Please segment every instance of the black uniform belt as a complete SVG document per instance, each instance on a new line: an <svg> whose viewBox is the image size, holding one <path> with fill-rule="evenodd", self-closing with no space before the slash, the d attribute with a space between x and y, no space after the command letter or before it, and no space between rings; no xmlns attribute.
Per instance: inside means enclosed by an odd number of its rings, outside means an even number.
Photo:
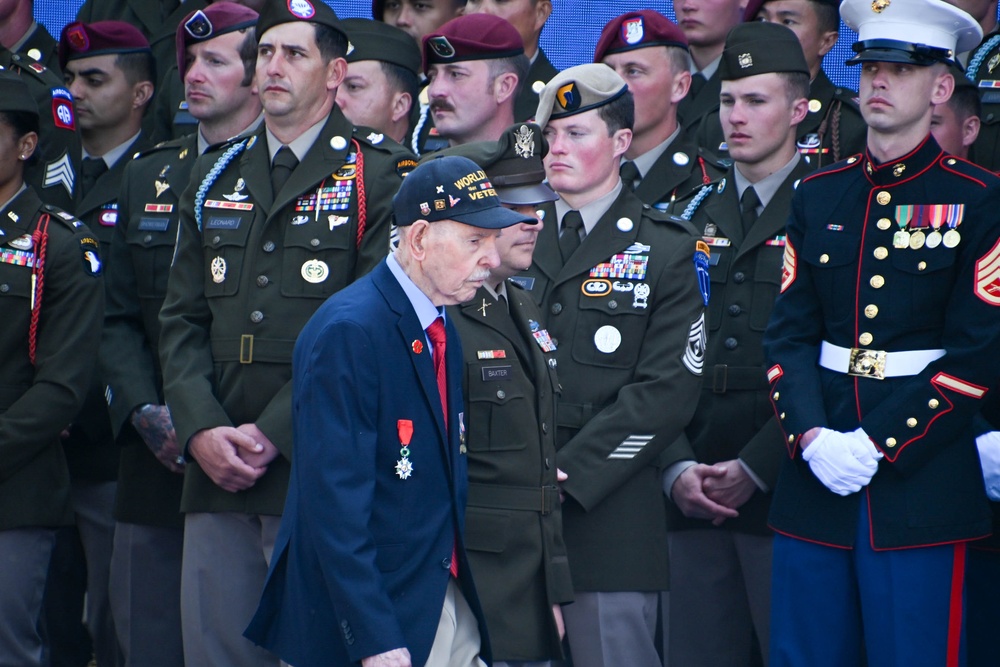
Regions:
<svg viewBox="0 0 1000 667"><path fill-rule="evenodd" d="M732 366L720 364L712 367L711 380L711 388L714 393L724 393L733 391L768 390L766 374L763 367L757 366L746 367L742 366Z"/></svg>
<svg viewBox="0 0 1000 667"><path fill-rule="evenodd" d="M217 362L232 362L237 361L243 364L248 364L256 362L283 363L291 363L295 339L273 339L263 338L252 335L244 335L238 338L229 338L213 339L211 345L213 360Z"/></svg>
<svg viewBox="0 0 1000 667"><path fill-rule="evenodd" d="M573 403L559 402L557 414L557 424L561 427L580 429L590 421L592 417L598 413L606 407L590 404L577 404Z"/></svg>
<svg viewBox="0 0 1000 667"><path fill-rule="evenodd" d="M537 511L544 515L550 514L559 506L559 495L557 486L532 487L506 486L474 483L468 483L468 505L482 508L508 510Z"/></svg>

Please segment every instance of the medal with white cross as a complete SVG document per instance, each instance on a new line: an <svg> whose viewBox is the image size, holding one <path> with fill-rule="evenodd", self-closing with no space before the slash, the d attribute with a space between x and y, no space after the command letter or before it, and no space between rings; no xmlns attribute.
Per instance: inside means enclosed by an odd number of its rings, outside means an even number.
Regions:
<svg viewBox="0 0 1000 667"><path fill-rule="evenodd" d="M409 478L413 472L413 465L409 458L410 453L409 446L412 438L413 430L413 424L411 420L401 420L397 420L397 428L401 446L400 453L400 459L396 462L395 469L396 474L400 479L405 480Z"/></svg>

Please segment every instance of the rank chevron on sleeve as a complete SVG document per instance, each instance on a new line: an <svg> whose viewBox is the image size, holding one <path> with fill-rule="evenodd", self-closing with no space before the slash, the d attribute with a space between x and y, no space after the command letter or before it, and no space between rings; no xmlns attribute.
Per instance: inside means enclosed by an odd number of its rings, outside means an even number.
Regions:
<svg viewBox="0 0 1000 667"><path fill-rule="evenodd" d="M69 195L73 196L73 189L75 181L75 175L72 164L67 153L64 152L62 156L56 161L47 164L44 177L43 187L53 187L61 184L66 190Z"/></svg>

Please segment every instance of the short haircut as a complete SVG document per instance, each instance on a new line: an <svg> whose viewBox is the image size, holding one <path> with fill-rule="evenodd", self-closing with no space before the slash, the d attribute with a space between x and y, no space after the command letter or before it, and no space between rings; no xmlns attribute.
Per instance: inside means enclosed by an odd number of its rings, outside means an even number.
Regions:
<svg viewBox="0 0 1000 667"><path fill-rule="evenodd" d="M32 132L38 134L40 126L38 115L23 111L11 111L0 111L0 122L10 126L18 139Z"/></svg>
<svg viewBox="0 0 1000 667"><path fill-rule="evenodd" d="M684 71L690 71L691 63L690 53L685 49L673 46L664 46L667 52L669 62L675 74Z"/></svg>
<svg viewBox="0 0 1000 667"><path fill-rule="evenodd" d="M777 72L784 84L785 90L789 103L801 98L809 98L810 82L809 75L803 72Z"/></svg>
<svg viewBox="0 0 1000 667"><path fill-rule="evenodd" d="M839 32L840 20L839 12L837 6L818 1L819 0L812 0L810 3L814 9L817 19L817 27L822 32Z"/></svg>
<svg viewBox="0 0 1000 667"><path fill-rule="evenodd" d="M342 32L324 24L313 23L315 31L315 40L321 56L325 65L337 58L342 58L346 55L348 39Z"/></svg>
<svg viewBox="0 0 1000 667"><path fill-rule="evenodd" d="M254 77L257 58L257 43L254 26L252 26L238 30L245 36L239 48L239 55L242 61L244 68L244 76L240 86L247 87L251 85Z"/></svg>
<svg viewBox="0 0 1000 667"><path fill-rule="evenodd" d="M503 74L508 73L512 73L516 75L518 80L517 87L511 99L516 99L526 81L530 64L529 59L522 53L511 57L487 59L490 84Z"/></svg>
<svg viewBox="0 0 1000 667"><path fill-rule="evenodd" d="M605 123L608 129L608 135L611 136L619 130L624 129L632 130L634 126L634 100L631 91L626 92L610 102L598 108L599 116Z"/></svg>
<svg viewBox="0 0 1000 667"><path fill-rule="evenodd" d="M143 82L155 83L155 62L151 51L138 51L118 54L116 58L115 64L124 74L129 85L134 85Z"/></svg>
<svg viewBox="0 0 1000 667"><path fill-rule="evenodd" d="M980 117L982 112L982 104L977 89L970 86L957 86L947 103L961 122L973 116Z"/></svg>
<svg viewBox="0 0 1000 667"><path fill-rule="evenodd" d="M410 95L412 104L416 105L419 93L419 80L416 74L411 70L400 65L383 61L378 61L390 87L397 92L406 93Z"/></svg>

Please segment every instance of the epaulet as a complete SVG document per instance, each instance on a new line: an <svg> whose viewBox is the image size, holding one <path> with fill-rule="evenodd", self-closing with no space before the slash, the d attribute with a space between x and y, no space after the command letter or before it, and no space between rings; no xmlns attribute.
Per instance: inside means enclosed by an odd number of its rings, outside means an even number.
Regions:
<svg viewBox="0 0 1000 667"><path fill-rule="evenodd" d="M834 98L842 102L850 105L856 108L860 108L858 93L848 88L837 86L834 93Z"/></svg>
<svg viewBox="0 0 1000 667"><path fill-rule="evenodd" d="M50 215L52 219L61 221L67 227L74 231L87 229L84 223L70 213L58 207L48 204L42 204L40 210Z"/></svg>
<svg viewBox="0 0 1000 667"><path fill-rule="evenodd" d="M50 70L41 63L27 56L13 52L10 57L11 67L15 67L20 71L25 72L49 86L55 83L59 86L63 86L63 82Z"/></svg>
<svg viewBox="0 0 1000 667"><path fill-rule="evenodd" d="M400 144L384 134L366 126L356 126L353 130L352 136L361 143L389 153L395 152L399 150L405 150Z"/></svg>
<svg viewBox="0 0 1000 667"><path fill-rule="evenodd" d="M693 225L690 221L678 216L657 209L645 203L643 205L643 216L648 218L658 224L673 225L677 226L694 233L695 229Z"/></svg>
<svg viewBox="0 0 1000 667"><path fill-rule="evenodd" d="M972 179L982 182L985 185L995 185L1000 183L1000 176L979 165L959 157L946 154L941 156L938 161L942 168Z"/></svg>
<svg viewBox="0 0 1000 667"><path fill-rule="evenodd" d="M823 167L815 171L801 179L800 183L808 182L821 177L839 173L860 167L863 162L861 153L858 153L834 163Z"/></svg>
<svg viewBox="0 0 1000 667"><path fill-rule="evenodd" d="M727 171L732 161L721 158L711 151L703 147L699 147L698 151L699 155L705 162L706 166L708 166L723 172Z"/></svg>
<svg viewBox="0 0 1000 667"><path fill-rule="evenodd" d="M247 135L240 135L209 145L203 154L208 154L226 150L229 147L247 138Z"/></svg>
<svg viewBox="0 0 1000 667"><path fill-rule="evenodd" d="M171 149L183 148L187 137L180 137L180 138L164 141L138 152L133 155L133 161L161 151Z"/></svg>

